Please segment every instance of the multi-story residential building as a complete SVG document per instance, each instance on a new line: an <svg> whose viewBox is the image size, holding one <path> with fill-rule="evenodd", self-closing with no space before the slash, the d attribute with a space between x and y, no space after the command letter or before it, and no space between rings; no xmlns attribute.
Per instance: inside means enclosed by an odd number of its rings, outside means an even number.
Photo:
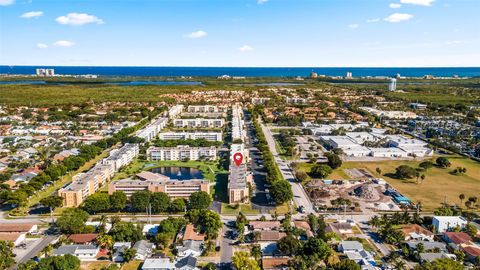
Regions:
<svg viewBox="0 0 480 270"><path fill-rule="evenodd" d="M187 107L187 112L192 113L222 113L227 112L228 108L227 106L223 106L205 105L191 105Z"/></svg>
<svg viewBox="0 0 480 270"><path fill-rule="evenodd" d="M219 128L224 126L225 124L225 120L223 119L215 119L201 118L197 118L195 119L174 119L173 123L175 127L179 127L200 128Z"/></svg>
<svg viewBox="0 0 480 270"><path fill-rule="evenodd" d="M184 106L180 104L181 105L176 105L170 108L168 112L168 116L170 119L174 119L175 118L183 112Z"/></svg>
<svg viewBox="0 0 480 270"><path fill-rule="evenodd" d="M139 153L139 145L137 144L128 144L128 143L119 149L112 150L109 157L104 159L103 159L102 163L105 164L111 164L113 165L114 171L117 171L122 167L129 164Z"/></svg>
<svg viewBox="0 0 480 270"><path fill-rule="evenodd" d="M159 134L159 139L164 140L181 140L194 139L192 140L200 139L204 139L208 141L222 141L223 132L163 132Z"/></svg>
<svg viewBox="0 0 480 270"><path fill-rule="evenodd" d="M147 149L146 153L148 160L211 160L216 159L217 154L217 150L215 146L209 147L190 147L186 145L180 145L176 147L151 147Z"/></svg>
<svg viewBox="0 0 480 270"><path fill-rule="evenodd" d="M136 136L140 138L142 138L147 142L148 142L154 139L163 128L164 128L168 121L168 118L162 117L161 117L152 121L149 125L142 129L138 131L137 130Z"/></svg>
<svg viewBox="0 0 480 270"><path fill-rule="evenodd" d="M147 190L151 192L163 192L173 199L178 198L188 198L191 194L195 192L202 191L210 193L210 182L206 180L198 180L194 179L188 180L144 180L146 181L127 179L122 179L124 180L115 181L109 184L108 189L108 193L112 194L116 191L123 191L129 198L134 192L140 191Z"/></svg>
<svg viewBox="0 0 480 270"><path fill-rule="evenodd" d="M78 174L74 176L71 183L62 188L58 191L58 195L63 198L63 206L70 207L78 207L82 203L84 199L90 195L94 194L97 190L103 186L110 180L114 173L113 166L106 164L98 164L87 172Z"/></svg>
<svg viewBox="0 0 480 270"><path fill-rule="evenodd" d="M243 118L243 111L241 106L237 104L232 107L232 141L238 140L242 140L244 143L247 136L245 128L245 124Z"/></svg>
<svg viewBox="0 0 480 270"><path fill-rule="evenodd" d="M230 204L239 203L247 203L249 198L249 190L248 183L252 181L252 176L247 172L247 168L245 164L237 165L232 163L230 166L228 181L228 195Z"/></svg>

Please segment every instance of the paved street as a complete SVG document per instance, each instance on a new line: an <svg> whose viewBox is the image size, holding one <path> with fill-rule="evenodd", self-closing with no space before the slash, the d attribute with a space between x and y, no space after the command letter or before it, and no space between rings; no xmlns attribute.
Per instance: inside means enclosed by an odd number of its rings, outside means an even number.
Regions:
<svg viewBox="0 0 480 270"><path fill-rule="evenodd" d="M275 160L285 180L287 180L291 185L294 196L293 200L294 200L296 206L303 206L305 214L315 213L313 206L306 193L303 187L300 183L296 182L296 180L291 169L288 164L288 162L281 159L278 154L275 147L275 142L273 136L271 132L265 125L261 124L262 130L264 132L269 148L273 155Z"/></svg>
<svg viewBox="0 0 480 270"><path fill-rule="evenodd" d="M220 268L223 269L231 269L230 265L232 254L233 256L233 248L231 244L233 243L233 240L229 239L230 238L225 237L230 230L225 224L222 229L221 236L222 234L221 245L221 251Z"/></svg>
<svg viewBox="0 0 480 270"><path fill-rule="evenodd" d="M25 262L36 256L45 247L56 239L58 238L58 236L50 235L42 237L36 241L28 241L27 244L27 248L26 253L23 253L21 249L18 249L19 253L18 253L16 258L17 264L20 264Z"/></svg>

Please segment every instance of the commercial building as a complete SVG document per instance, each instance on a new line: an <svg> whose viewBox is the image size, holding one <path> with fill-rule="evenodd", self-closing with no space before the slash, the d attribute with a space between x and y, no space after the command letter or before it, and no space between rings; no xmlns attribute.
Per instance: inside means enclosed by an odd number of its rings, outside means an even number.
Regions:
<svg viewBox="0 0 480 270"><path fill-rule="evenodd" d="M405 111L389 111L379 110L375 108L367 107L358 107L362 110L374 115L378 117L390 119L413 119L417 117L417 114L413 112Z"/></svg>
<svg viewBox="0 0 480 270"><path fill-rule="evenodd" d="M462 229L466 226L468 222L464 217L458 216L434 216L432 220L432 224L435 229L437 233L442 233L458 227Z"/></svg>
<svg viewBox="0 0 480 270"><path fill-rule="evenodd" d="M221 132L163 132L159 134L159 139L164 140L185 140L190 139L194 140L199 139L204 139L208 141L222 141L223 139L223 133Z"/></svg>
<svg viewBox="0 0 480 270"><path fill-rule="evenodd" d="M224 126L225 124L225 120L223 119L216 119L200 118L196 118L194 119L175 119L173 122L174 127L178 127L199 128L220 128Z"/></svg>
<svg viewBox="0 0 480 270"><path fill-rule="evenodd" d="M185 145L180 145L176 147L151 147L147 149L146 153L147 159L152 160L212 160L216 159L217 155L217 150L215 146L209 147L192 147Z"/></svg>
<svg viewBox="0 0 480 270"><path fill-rule="evenodd" d="M116 191L123 191L129 198L134 192L140 191L147 190L151 192L163 192L173 199L178 198L188 198L192 193L200 191L204 191L210 194L210 182L205 180L198 180L194 179L188 180L146 180L144 181L140 180L126 179L117 181L111 182L108 187L108 193L112 194Z"/></svg>
<svg viewBox="0 0 480 270"><path fill-rule="evenodd" d="M44 76L46 77L55 76L55 74L54 69L47 69L41 68L37 68L36 71L36 75L39 76Z"/></svg>
<svg viewBox="0 0 480 270"><path fill-rule="evenodd" d="M137 144L128 144L128 143L119 149L112 150L109 157L102 160L103 165L104 164L109 164L113 165L114 172L115 171L117 171L122 167L129 164L139 153L139 145Z"/></svg>

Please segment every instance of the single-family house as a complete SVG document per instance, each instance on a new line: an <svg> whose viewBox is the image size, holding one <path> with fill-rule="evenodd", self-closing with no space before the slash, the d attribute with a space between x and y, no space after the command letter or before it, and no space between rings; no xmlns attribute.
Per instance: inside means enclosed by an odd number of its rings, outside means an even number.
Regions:
<svg viewBox="0 0 480 270"><path fill-rule="evenodd" d="M421 253L419 254L421 263L427 262L431 262L437 259L445 258L454 259L457 257L455 255L442 252L439 253Z"/></svg>
<svg viewBox="0 0 480 270"><path fill-rule="evenodd" d="M454 244L455 246L459 247L471 244L472 240L471 236L464 232L447 232L443 234L443 238L445 241L446 242L450 244Z"/></svg>
<svg viewBox="0 0 480 270"><path fill-rule="evenodd" d="M78 258L82 261L89 261L96 260L96 257L100 250L98 246L92 245L63 245L65 246L61 246L55 250L54 251L54 255L56 256L60 256L68 254L70 254L77 257Z"/></svg>
<svg viewBox="0 0 480 270"><path fill-rule="evenodd" d="M141 269L144 270L176 270L175 263L171 262L169 258L149 258L144 261L144 262Z"/></svg>
<svg viewBox="0 0 480 270"><path fill-rule="evenodd" d="M68 239L74 243L77 244L91 244L95 242L96 242L96 237L99 235L95 233L90 233L88 234L72 234L68 236Z"/></svg>
<svg viewBox="0 0 480 270"><path fill-rule="evenodd" d="M360 242L356 241L341 241L338 247L338 251L344 253L350 251L355 251L357 252L362 251L364 250L363 246Z"/></svg>
<svg viewBox="0 0 480 270"><path fill-rule="evenodd" d="M197 257L201 255L203 251L203 241L188 240L184 241L182 246L177 246L177 248L178 256L182 257L191 256Z"/></svg>
<svg viewBox="0 0 480 270"><path fill-rule="evenodd" d="M260 230L275 230L280 228L281 226L280 222L278 221L250 221L249 224L250 229L255 231Z"/></svg>
<svg viewBox="0 0 480 270"><path fill-rule="evenodd" d="M284 270L288 269L288 262L290 258L288 257L263 257L262 260L262 269L265 270Z"/></svg>
<svg viewBox="0 0 480 270"><path fill-rule="evenodd" d="M194 270L199 269L196 267L197 263L197 258L196 258L192 256L186 256L188 257L181 258L176 261L175 266L177 270Z"/></svg>
<svg viewBox="0 0 480 270"><path fill-rule="evenodd" d="M144 240L140 240L135 243L133 247L136 251L135 258L137 260L142 260L142 261L148 258L152 255L154 248L155 250L155 245L152 243L148 241Z"/></svg>
<svg viewBox="0 0 480 270"><path fill-rule="evenodd" d="M434 234L428 230L417 224L409 224L407 225L403 225L401 228L401 232L403 233L405 241L414 240L433 241Z"/></svg>
<svg viewBox="0 0 480 270"><path fill-rule="evenodd" d="M112 260L113 262L117 262L119 263L124 261L124 255L125 251L131 248L131 243L129 242L115 242L112 249L113 249L114 252L112 256Z"/></svg>

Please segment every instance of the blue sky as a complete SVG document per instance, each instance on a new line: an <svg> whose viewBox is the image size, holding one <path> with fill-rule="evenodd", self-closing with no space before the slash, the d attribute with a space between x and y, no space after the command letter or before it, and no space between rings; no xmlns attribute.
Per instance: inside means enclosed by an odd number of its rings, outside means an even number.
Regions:
<svg viewBox="0 0 480 270"><path fill-rule="evenodd" d="M350 66L380 66L384 67L417 66L480 66L480 19L478 15L480 1L475 0L252 0L29 0L0 0L0 65L101 65L124 66Z"/></svg>

